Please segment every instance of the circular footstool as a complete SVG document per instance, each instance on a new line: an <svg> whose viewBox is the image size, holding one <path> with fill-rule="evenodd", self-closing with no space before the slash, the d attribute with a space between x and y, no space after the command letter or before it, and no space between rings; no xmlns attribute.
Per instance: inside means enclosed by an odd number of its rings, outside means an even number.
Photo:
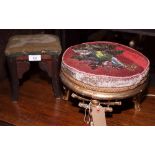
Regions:
<svg viewBox="0 0 155 155"><path fill-rule="evenodd" d="M139 95L145 88L147 84L147 80L149 69L150 62L143 54L133 49L123 45L117 43L100 41L98 42L90 42L77 45L69 47L64 53L62 58L61 71L60 75L62 80L64 84L68 89L73 91L74 93L73 97L76 97L83 101L87 101L91 104L90 112L91 110L91 116L97 117L95 112L94 107L103 112L107 111L111 111L109 108L110 105L120 105L122 102L109 102L112 100L116 100L123 99L128 97L132 97L136 98L135 102L135 106L136 110L139 110L139 103L138 101ZM90 106L86 106L84 103L80 105L86 107L84 108L89 108ZM99 102L105 100L108 102ZM99 105L103 103L104 107ZM92 124L95 124L94 120Z"/></svg>

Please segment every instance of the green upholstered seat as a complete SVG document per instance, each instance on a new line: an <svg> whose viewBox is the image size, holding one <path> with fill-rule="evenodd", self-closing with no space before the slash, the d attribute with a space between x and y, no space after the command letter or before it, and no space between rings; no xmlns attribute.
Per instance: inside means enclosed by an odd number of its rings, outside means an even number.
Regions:
<svg viewBox="0 0 155 155"><path fill-rule="evenodd" d="M32 54L47 54L52 55L56 54L56 55L61 53L61 47L59 39L57 36L49 34L35 34L31 35L16 35L10 38L6 47L6 48L5 52L6 56L16 56Z"/></svg>

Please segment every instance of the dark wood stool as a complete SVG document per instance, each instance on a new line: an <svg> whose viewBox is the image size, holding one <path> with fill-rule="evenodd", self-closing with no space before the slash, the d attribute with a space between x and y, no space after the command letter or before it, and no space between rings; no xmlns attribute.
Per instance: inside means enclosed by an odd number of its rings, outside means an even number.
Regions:
<svg viewBox="0 0 155 155"><path fill-rule="evenodd" d="M52 79L52 83L54 94L56 98L61 98L61 92L59 80L59 58L61 51L61 47L60 42L58 37L54 35L44 34L37 34L33 35L17 35L10 38L6 48L5 53L7 57L7 61L10 74L11 82L12 94L12 98L13 102L18 100L19 92L19 79L21 79L22 78L24 73L29 70L30 66L30 61L39 61L39 66L42 70L47 72L49 77Z"/></svg>

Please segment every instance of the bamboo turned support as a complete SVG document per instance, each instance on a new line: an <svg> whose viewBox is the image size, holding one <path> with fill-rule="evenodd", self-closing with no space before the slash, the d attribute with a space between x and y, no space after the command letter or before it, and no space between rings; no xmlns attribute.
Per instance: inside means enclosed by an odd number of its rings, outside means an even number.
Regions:
<svg viewBox="0 0 155 155"><path fill-rule="evenodd" d="M79 106L87 110L88 108L89 112L89 116L91 117L90 125L95 126L106 126L106 121L105 112L112 112L112 108L110 107L102 107L101 104L106 105L108 105L108 103L103 103L98 100L93 99L91 100L87 99L77 95L74 93L73 92L71 96L74 98L78 98L76 99L82 100L82 102L79 102ZM109 105L113 105L116 103L112 102L109 102ZM116 102L117 105L120 105L120 102ZM83 103L85 102L89 102L89 104Z"/></svg>

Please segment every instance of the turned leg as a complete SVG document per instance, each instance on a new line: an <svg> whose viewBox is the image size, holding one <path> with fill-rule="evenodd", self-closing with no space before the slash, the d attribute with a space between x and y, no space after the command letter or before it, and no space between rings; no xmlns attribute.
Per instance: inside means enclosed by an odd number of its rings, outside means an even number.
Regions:
<svg viewBox="0 0 155 155"><path fill-rule="evenodd" d="M10 76L11 88L12 98L13 102L16 102L18 100L19 92L19 82L17 72L17 68L16 57L7 57L8 68L9 70Z"/></svg>

